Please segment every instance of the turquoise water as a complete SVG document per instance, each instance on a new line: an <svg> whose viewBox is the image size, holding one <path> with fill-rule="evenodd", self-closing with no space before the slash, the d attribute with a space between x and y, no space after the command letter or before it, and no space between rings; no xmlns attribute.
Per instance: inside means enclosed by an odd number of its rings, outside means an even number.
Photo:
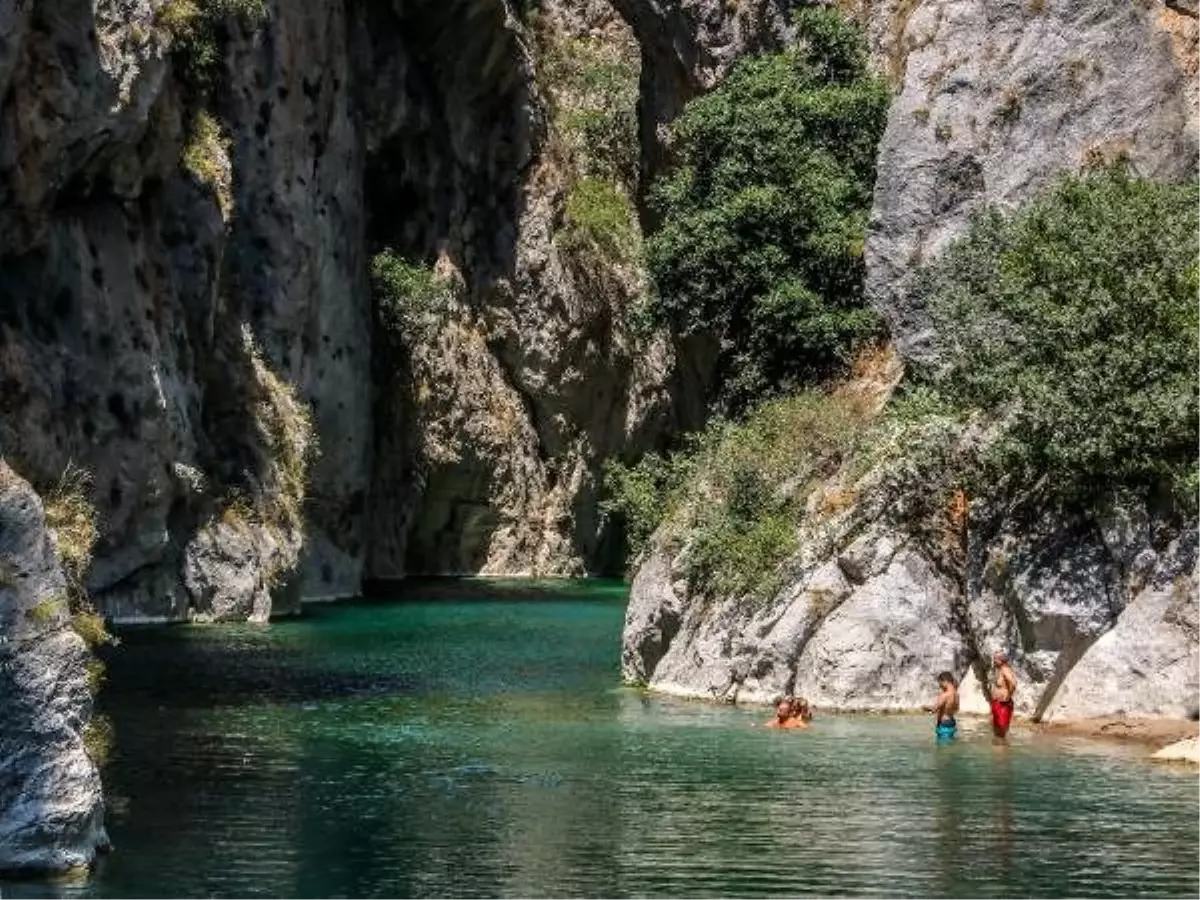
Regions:
<svg viewBox="0 0 1200 900"><path fill-rule="evenodd" d="M504 587L466 583L419 589L401 602L310 607L303 618L264 626L182 627L129 631L112 659L104 703L119 737L106 777L112 800L110 831L115 847L85 883L2 885L4 896L413 896L743 896L870 895L926 897L1023 896L1195 896L1199 889L1197 775L1152 765L1131 749L1017 733L1010 747L998 747L973 723L952 746L938 747L924 718L820 716L809 732L757 729L766 712L650 697L616 686L624 590L615 584Z"/></svg>

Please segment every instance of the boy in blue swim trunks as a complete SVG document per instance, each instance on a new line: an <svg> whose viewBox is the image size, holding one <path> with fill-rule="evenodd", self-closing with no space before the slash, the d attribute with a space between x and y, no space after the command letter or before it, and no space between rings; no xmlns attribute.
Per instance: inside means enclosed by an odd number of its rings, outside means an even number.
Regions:
<svg viewBox="0 0 1200 900"><path fill-rule="evenodd" d="M935 716L935 734L938 739L945 740L953 738L956 732L956 725L955 716L959 707L959 700L956 682L951 673L943 671L937 677L939 688L939 693L933 705L925 707L926 711L933 712Z"/></svg>

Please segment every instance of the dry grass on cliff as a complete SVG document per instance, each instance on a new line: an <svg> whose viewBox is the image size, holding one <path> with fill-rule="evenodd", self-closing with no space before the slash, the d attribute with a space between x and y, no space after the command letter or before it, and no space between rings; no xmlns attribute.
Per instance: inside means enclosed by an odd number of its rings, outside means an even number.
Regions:
<svg viewBox="0 0 1200 900"><path fill-rule="evenodd" d="M30 613L37 621L56 619L62 613L69 614L71 627L84 641L89 649L119 642L107 630L104 618L94 609L88 596L85 581L99 534L97 511L90 499L92 480L89 471L69 462L56 484L43 498L44 513L67 584L67 592L40 602ZM103 680L103 664L96 660L89 660L89 685L95 694Z"/></svg>
<svg viewBox="0 0 1200 900"><path fill-rule="evenodd" d="M298 397L295 388L276 374L267 366L251 332L247 328L243 335L254 379L253 394L255 420L262 443L269 456L268 484L264 485L268 509L276 524L296 533L302 532L304 524L303 506L308 490L309 467L318 452L317 439L310 407Z"/></svg>
<svg viewBox="0 0 1200 900"><path fill-rule="evenodd" d="M115 643L115 639L107 630L104 617L89 606L78 610L72 613L71 620L72 628L84 641L91 648L110 643Z"/></svg>
<svg viewBox="0 0 1200 900"><path fill-rule="evenodd" d="M114 742L114 729L111 721L107 716L99 714L93 714L83 731L82 738L85 751L95 766L100 769L105 766L109 759Z"/></svg>
<svg viewBox="0 0 1200 900"><path fill-rule="evenodd" d="M73 593L84 594L83 582L92 558L92 552L98 536L97 512L89 497L92 482L90 473L73 463L68 463L54 488L44 496L45 521L52 534L56 549Z"/></svg>
<svg viewBox="0 0 1200 900"><path fill-rule="evenodd" d="M232 167L229 155L230 141L222 132L220 124L216 117L205 110L199 110L193 118L187 145L184 149L182 160L185 169L201 184L211 189L215 195L223 220L228 222L233 214Z"/></svg>

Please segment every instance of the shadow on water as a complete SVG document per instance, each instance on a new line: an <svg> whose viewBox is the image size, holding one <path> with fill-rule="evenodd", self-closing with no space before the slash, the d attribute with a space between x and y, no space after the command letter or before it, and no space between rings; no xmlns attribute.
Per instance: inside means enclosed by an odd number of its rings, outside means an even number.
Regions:
<svg viewBox="0 0 1200 900"><path fill-rule="evenodd" d="M354 602L422 602L435 601L458 602L485 602L490 601L510 603L576 602L622 599L628 596L628 585L621 580L601 578L587 579L526 579L471 577L439 577L427 576L395 580L368 580L364 586L364 597Z"/></svg>
<svg viewBox="0 0 1200 900"><path fill-rule="evenodd" d="M396 583L376 583L376 594L332 604L308 604L300 616L276 620L269 626L243 624L139 626L120 629L121 647L101 650L111 683L120 685L124 705L132 702L185 704L190 707L237 706L256 703L283 703L412 694L432 689L429 680L422 677L423 664L407 666L393 658L385 665L376 664L375 657L392 657L397 635L372 621L371 611L395 610L398 605L463 604L495 604L509 609L514 604L604 603L623 599L628 591L623 582L607 580L529 580L466 578L428 578ZM339 657L352 650L359 664L323 664L333 650Z"/></svg>
<svg viewBox="0 0 1200 900"><path fill-rule="evenodd" d="M232 626L219 642L181 633L192 626L167 627L121 631L121 646L102 650L110 684L120 684L120 705L168 703L191 708L245 705L259 703L283 703L413 693L422 689L420 674L408 671L368 671L342 667L324 667L304 646L281 646L252 631L256 626ZM106 711L112 694L100 694L100 711Z"/></svg>

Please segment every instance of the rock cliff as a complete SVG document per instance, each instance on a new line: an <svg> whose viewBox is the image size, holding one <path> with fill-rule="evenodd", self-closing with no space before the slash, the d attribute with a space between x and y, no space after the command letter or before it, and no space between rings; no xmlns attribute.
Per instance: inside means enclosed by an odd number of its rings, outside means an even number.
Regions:
<svg viewBox="0 0 1200 900"><path fill-rule="evenodd" d="M53 483L70 463L91 471L103 531L87 584L98 606L117 621L253 617L295 610L298 600L357 594L364 577L398 577L408 571L568 574L603 567L610 552L595 511L600 461L662 441L672 422L672 349L661 339L635 341L624 326L624 307L641 288L637 269L601 258L581 264L563 248L564 204L576 174L556 143L531 23L504 2L189 3L182 0L3 0L0 17L0 448L40 488ZM434 267L457 286L431 335L384 335L368 279L369 256L385 244ZM625 27L607 6L548 6L562 34L619 34Z"/></svg>
<svg viewBox="0 0 1200 900"><path fill-rule="evenodd" d="M626 679L678 694L764 702L794 690L818 705L846 709L904 709L927 701L934 673L946 668L964 677L964 700L982 709L983 656L998 648L1014 649L1022 685L1018 706L1023 713L1049 720L1106 714L1193 716L1197 714L1196 523L1180 521L1145 503L1114 498L1091 512L1064 517L1014 503L1006 510L975 508L935 541L906 522L903 500L883 489L878 469L856 481L845 468L806 498L810 514L834 494L854 499L834 515L810 515L801 526L797 552L783 568L783 587L765 600L701 595L688 586L685 546L661 538L636 569L626 623L623 668ZM1142 176L1183 179L1195 173L1196 19L1177 3L984 3L971 0L836 3L861 20L870 36L876 67L891 78L896 94L879 152L879 173L866 247L868 295L904 355L920 358L928 351L929 321L908 299L905 280L916 265L936 255L982 205L1024 201L1059 173L1124 159ZM741 4L735 14L713 3L629 3L631 19L657 63L645 65L643 77L680 78L694 91L706 86L717 64L782 36L772 4ZM652 124L657 115L652 99L643 113ZM760 23L750 37L740 31L746 22Z"/></svg>
<svg viewBox="0 0 1200 900"><path fill-rule="evenodd" d="M36 492L0 460L0 714L5 726L0 732L0 871L19 870L66 869L90 864L97 849L106 845L99 774L85 747L84 734L92 708L88 665L91 658L83 641L72 628L67 608L67 584Z"/></svg>
<svg viewBox="0 0 1200 900"><path fill-rule="evenodd" d="M866 248L868 298L886 317L896 344L908 357L925 353L929 336L926 316L909 302L905 278L921 261L935 256L985 204L1009 206L1029 198L1063 172L1118 160L1128 161L1140 176L1174 180L1196 173L1196 19L1159 2L946 0L942 2L860 3L860 13L868 16L880 63L894 80L898 89L880 147L875 199Z"/></svg>
<svg viewBox="0 0 1200 900"><path fill-rule="evenodd" d="M1194 717L1198 712L1200 649L1195 623L1197 542L1194 523L1173 522L1143 508L1117 505L1094 517L1030 519L1030 511L980 512L935 539L906 525L906 511L870 474L861 482L821 485L807 501L814 510L831 491L847 491L859 499L833 518L814 515L803 525L799 553L787 564L784 588L765 601L692 595L680 553L657 548L638 568L626 619L623 670L626 679L666 692L723 700L765 703L794 692L827 709L910 710L928 702L935 673L947 669L961 678L965 710L984 711L985 658L998 649L1012 653L1021 685L1016 706L1022 714L1048 721L1106 715Z"/></svg>

